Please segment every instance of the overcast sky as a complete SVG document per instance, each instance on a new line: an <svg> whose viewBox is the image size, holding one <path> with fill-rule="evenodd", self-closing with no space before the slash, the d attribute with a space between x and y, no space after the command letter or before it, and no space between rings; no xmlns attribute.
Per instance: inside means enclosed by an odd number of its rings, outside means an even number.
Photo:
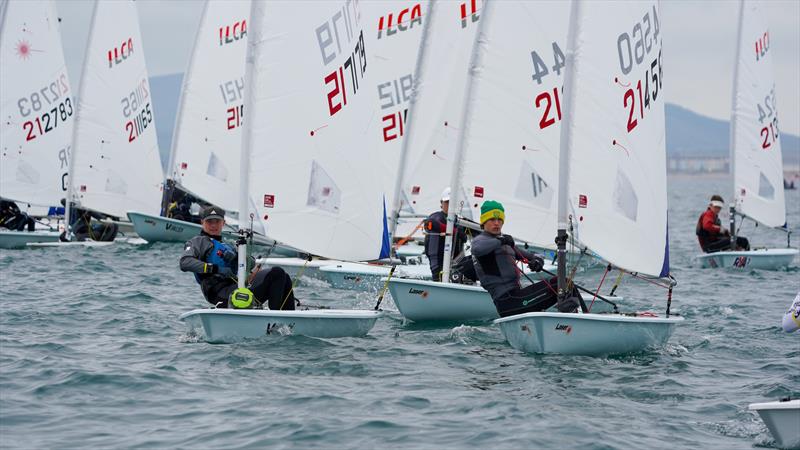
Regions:
<svg viewBox="0 0 800 450"><path fill-rule="evenodd" d="M732 75L734 60L738 6L738 0L663 0L661 6L661 20L664 32L665 90L667 101L711 117L728 120L730 115ZM198 0L138 0L139 14L149 72L152 76L185 72L201 13L203 1ZM800 0L765 0L764 5L770 27L770 45L776 72L777 99L781 130L796 135L800 135ZM67 63L73 85L77 87L91 18L93 0L59 0L57 4L62 23L62 30Z"/></svg>

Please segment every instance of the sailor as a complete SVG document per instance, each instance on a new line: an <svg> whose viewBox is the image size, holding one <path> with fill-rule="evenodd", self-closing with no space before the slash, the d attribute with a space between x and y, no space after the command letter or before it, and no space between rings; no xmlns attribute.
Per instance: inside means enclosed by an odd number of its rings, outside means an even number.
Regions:
<svg viewBox="0 0 800 450"><path fill-rule="evenodd" d="M75 240L81 242L90 239L94 241L109 242L114 240L118 232L118 225L115 223L92 223L92 218L99 221L107 219L118 220L115 217L76 207L73 202L70 212L70 228L74 236ZM67 241L66 235L66 231L60 235L60 241ZM60 204L65 205L65 199L62 199Z"/></svg>
<svg viewBox="0 0 800 450"><path fill-rule="evenodd" d="M721 196L715 194L711 197L709 205L705 212L701 214L696 225L696 234L702 250L707 253L712 253L730 249L731 239L729 230L722 226L719 217L719 213L724 206L724 201ZM748 239L744 237L736 236L736 250L749 250L750 248Z"/></svg>
<svg viewBox="0 0 800 450"><path fill-rule="evenodd" d="M471 252L477 274L482 286L490 293L499 315L503 317L530 312L543 311L557 303L557 280L553 278L537 282L524 288L519 285L521 272L516 265L517 261L526 262L530 270L540 272L545 264L543 258L531 252L516 248L514 238L507 234L502 234L505 217L504 206L496 201L488 200L482 203L480 221L483 232L473 239ZM563 312L571 312L576 310L578 303L573 297L569 297L557 308Z"/></svg>
<svg viewBox="0 0 800 450"><path fill-rule="evenodd" d="M208 302L222 308L229 308L229 299L237 287L236 273L238 261L238 253L235 247L222 241L221 235L224 224L224 210L210 205L201 212L202 232L187 242L180 260L180 271L194 273L196 281L200 284L202 293ZM270 310L294 310L297 300L294 296L291 277L281 267L268 267L263 269L257 264L248 279L250 289L258 302L267 303ZM239 308L250 308L251 304L234 300L231 306Z"/></svg>
<svg viewBox="0 0 800 450"><path fill-rule="evenodd" d="M800 291L798 293L789 309L784 316L782 322L782 327L785 332L790 333L797 331L800 327Z"/></svg>
<svg viewBox="0 0 800 450"><path fill-rule="evenodd" d="M441 209L433 213L426 218L424 222L424 226L425 238L424 243L425 253L428 257L433 281L441 281L444 257L444 250L446 238L445 234L446 230L450 196L450 188L448 187L442 193L440 201ZM454 230L453 249L451 254L453 258L457 258L462 252L467 239L466 232L463 227L456 226Z"/></svg>
<svg viewBox="0 0 800 450"><path fill-rule="evenodd" d="M32 232L35 228L35 224L34 219L21 211L14 201L0 199L0 227L6 228L13 231L24 231L27 225L27 231Z"/></svg>

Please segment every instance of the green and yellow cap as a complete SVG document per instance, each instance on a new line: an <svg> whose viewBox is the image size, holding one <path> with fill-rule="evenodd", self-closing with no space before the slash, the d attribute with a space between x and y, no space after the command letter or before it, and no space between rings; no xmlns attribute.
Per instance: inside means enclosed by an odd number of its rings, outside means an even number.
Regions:
<svg viewBox="0 0 800 450"><path fill-rule="evenodd" d="M486 222L491 219L499 219L505 221L505 217L504 208L502 204L496 201L491 200L487 200L482 204L481 209L480 224L482 225Z"/></svg>

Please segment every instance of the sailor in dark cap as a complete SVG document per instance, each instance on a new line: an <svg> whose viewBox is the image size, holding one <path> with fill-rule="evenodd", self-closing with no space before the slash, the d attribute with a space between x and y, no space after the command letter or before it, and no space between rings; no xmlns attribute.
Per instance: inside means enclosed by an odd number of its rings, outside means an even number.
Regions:
<svg viewBox="0 0 800 450"><path fill-rule="evenodd" d="M194 237L185 244L184 251L180 259L180 269L185 272L192 272L200 285L203 294L208 302L222 308L229 307L229 297L237 287L236 273L238 261L238 253L233 245L223 242L221 235L225 222L223 209L210 205L201 212L202 228L200 235ZM264 267L256 266L249 278L249 288L253 293L256 300L262 304L268 305L270 310L293 310L297 301L294 296L291 277L280 267ZM250 307L250 305L242 305L234 302L231 307Z"/></svg>

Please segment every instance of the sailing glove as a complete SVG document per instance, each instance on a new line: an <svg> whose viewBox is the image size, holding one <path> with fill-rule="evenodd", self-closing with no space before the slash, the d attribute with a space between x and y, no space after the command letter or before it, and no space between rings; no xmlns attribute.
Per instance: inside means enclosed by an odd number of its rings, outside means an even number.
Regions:
<svg viewBox="0 0 800 450"><path fill-rule="evenodd" d="M538 256L534 256L528 263L528 268L532 271L536 272L540 272L543 268L544 264L544 260L540 257Z"/></svg>
<svg viewBox="0 0 800 450"><path fill-rule="evenodd" d="M515 242L512 236L510 235L505 234L498 237L499 241L500 240L502 245L507 245L513 247L515 246Z"/></svg>

